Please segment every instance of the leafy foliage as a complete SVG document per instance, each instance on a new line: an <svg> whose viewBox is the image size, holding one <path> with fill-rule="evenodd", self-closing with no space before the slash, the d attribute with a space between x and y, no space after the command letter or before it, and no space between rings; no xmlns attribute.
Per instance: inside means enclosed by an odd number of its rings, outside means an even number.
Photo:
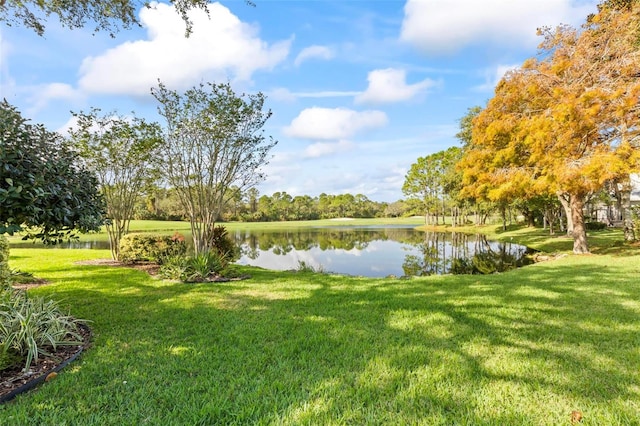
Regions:
<svg viewBox="0 0 640 426"><path fill-rule="evenodd" d="M462 153L461 149L457 147L450 148L424 157L418 158L417 162L413 164L405 177L405 181L402 188L404 194L421 202L427 223L437 224L439 215L444 216L444 205L446 200L451 198L450 195L456 193L459 179L455 166Z"/></svg>
<svg viewBox="0 0 640 426"><path fill-rule="evenodd" d="M129 221L133 218L136 202L143 189L153 183L157 175L153 165L157 147L161 140L161 128L155 123L148 123L143 119L135 117L121 117L114 113L102 115L99 109L93 109L88 113L80 113L74 114L77 120L77 128L70 130L70 141L81 157L88 169L97 175L101 192L106 202L108 219L106 226L109 236L111 250L113 259L119 259L120 238L129 231Z"/></svg>
<svg viewBox="0 0 640 426"><path fill-rule="evenodd" d="M124 236L120 241L120 258L123 262L154 261L161 264L168 259L178 256L183 256L187 250L186 242L183 236L176 232L173 236L145 233L132 233Z"/></svg>
<svg viewBox="0 0 640 426"><path fill-rule="evenodd" d="M185 256L184 252L165 256L163 259L160 274L166 278L173 279L178 279L184 282L201 282L224 275L228 272L229 263L236 259L239 253L234 241L230 239L227 231L224 226L219 225L215 227L209 242L211 248L205 251L200 252L190 256Z"/></svg>
<svg viewBox="0 0 640 426"><path fill-rule="evenodd" d="M268 163L268 153L276 143L272 138L266 139L262 129L272 112L263 110L265 98L262 93L251 95L237 95L228 84L202 84L181 94L160 83L158 87L152 89L152 95L160 102L159 112L166 120L167 125L165 141L160 148L165 180L177 193L191 224L195 253L210 250L216 221L219 219L228 201L236 192L232 187L241 192L254 186L265 177L259 168Z"/></svg>
<svg viewBox="0 0 640 426"><path fill-rule="evenodd" d="M25 291L2 291L0 295L0 357L7 358L12 354L25 360L25 372L33 362L37 362L40 356L51 356L49 350L62 345L75 345L83 343L77 328L82 321L62 313L57 303L43 298L29 298Z"/></svg>
<svg viewBox="0 0 640 426"><path fill-rule="evenodd" d="M169 258L162 265L160 269L160 275L166 278L179 280L183 282L204 282L225 275L230 261L230 257L215 251L205 251L189 256L176 256Z"/></svg>
<svg viewBox="0 0 640 426"><path fill-rule="evenodd" d="M541 59L530 59L519 69L508 73L497 86L495 95L473 122L472 142L461 163L464 173L465 192L470 196L502 203L539 196L558 195L568 211L574 239L574 253L588 253L583 212L585 198L603 187L607 181L620 181L640 167L639 146L640 129L637 124L638 101L640 93L640 56L637 49L637 41L640 34L640 4L633 2L629 8L600 7L599 13L589 18L581 32L569 26L540 29L544 39L541 45Z"/></svg>
<svg viewBox="0 0 640 426"><path fill-rule="evenodd" d="M59 19L62 25L71 28L83 28L89 21L95 24L94 31L108 31L112 37L121 28L126 29L140 25L136 13L141 6L152 7L149 3L133 0L69 0L65 2L28 0L24 1L14 0L1 0L0 5L0 21L5 21L8 25L17 24L32 29L39 35L44 35L46 18L55 14ZM189 10L198 8L206 11L208 2L204 0L172 0L171 2L186 24L186 33L190 33L192 24L188 16Z"/></svg>
<svg viewBox="0 0 640 426"><path fill-rule="evenodd" d="M56 243L67 237L72 237L75 230L82 232L97 231L103 223L104 201L97 189L97 180L93 174L77 163L75 152L65 145L58 134L47 131L42 125L30 125L16 109L5 100L0 105L0 190L0 234L22 231L25 226L27 233L25 238L41 239L45 243Z"/></svg>

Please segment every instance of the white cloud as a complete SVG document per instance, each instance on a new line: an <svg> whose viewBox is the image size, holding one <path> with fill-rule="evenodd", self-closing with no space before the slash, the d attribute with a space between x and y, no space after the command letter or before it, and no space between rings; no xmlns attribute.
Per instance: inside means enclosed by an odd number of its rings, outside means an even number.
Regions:
<svg viewBox="0 0 640 426"><path fill-rule="evenodd" d="M333 59L334 55L333 51L329 48L325 46L314 45L305 48L299 53L295 59L294 64L297 67L301 65L304 61L315 58L320 59L326 60Z"/></svg>
<svg viewBox="0 0 640 426"><path fill-rule="evenodd" d="M267 93L269 97L282 102L292 102L301 98L330 98L349 97L353 97L361 94L363 92L355 91L335 91L293 92L286 88L274 88Z"/></svg>
<svg viewBox="0 0 640 426"><path fill-rule="evenodd" d="M410 99L436 85L436 82L430 79L426 79L417 83L411 84L406 84L406 71L399 69L390 68L371 71L368 75L368 79L369 85L366 91L356 97L354 102L359 103L379 104L403 101Z"/></svg>
<svg viewBox="0 0 640 426"><path fill-rule="evenodd" d="M561 23L576 25L583 21L589 13L595 11L596 0L591 0L587 3L573 0L540 0L536 1L516 0L407 0L400 38L405 41L428 53L452 53L469 44L483 44L489 42L501 45L521 45L534 46L540 41L536 34L536 29L543 26L555 26Z"/></svg>
<svg viewBox="0 0 640 426"><path fill-rule="evenodd" d="M518 64L513 64L509 65L498 65L495 67L484 70L485 83L481 85L472 88L477 91L484 92L493 91L498 83L506 73L512 70L519 68L521 66Z"/></svg>
<svg viewBox="0 0 640 426"><path fill-rule="evenodd" d="M30 88L33 94L30 98L31 106L28 111L29 114L35 114L46 107L50 101L57 100L63 100L71 103L72 104L80 104L85 98L82 93L68 84L64 83L52 83L43 85Z"/></svg>
<svg viewBox="0 0 640 426"><path fill-rule="evenodd" d="M386 114L384 112L372 110L360 112L345 108L337 108L333 109L317 107L313 107L304 110L294 119L289 126L284 129L284 133L288 136L298 138L316 140L336 140L347 139L357 133L357 132L381 127L386 125L388 121Z"/></svg>
<svg viewBox="0 0 640 426"><path fill-rule="evenodd" d="M289 52L291 40L282 41L269 45L258 37L256 28L242 22L225 7L217 3L209 5L209 17L203 10L194 10L189 14L193 24L193 31L189 38L185 37L185 24L171 5L154 3L151 8L143 8L140 12L140 22L147 31L148 39L122 43L99 56L86 58L81 65L79 87L86 92L97 93L147 95L152 86L156 86L158 78L170 88L185 88L204 80L218 80L222 79L249 80L254 72L263 69L272 69L286 58Z"/></svg>
<svg viewBox="0 0 640 426"><path fill-rule="evenodd" d="M309 158L316 158L320 157L348 151L354 148L355 145L352 142L344 140L333 143L334 142L318 142L308 146L304 152L304 157Z"/></svg>

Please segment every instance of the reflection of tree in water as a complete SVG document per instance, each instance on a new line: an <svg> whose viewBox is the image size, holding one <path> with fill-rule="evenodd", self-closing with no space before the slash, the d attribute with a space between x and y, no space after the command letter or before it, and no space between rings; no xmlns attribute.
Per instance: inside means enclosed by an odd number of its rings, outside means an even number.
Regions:
<svg viewBox="0 0 640 426"><path fill-rule="evenodd" d="M278 255L285 255L293 250L305 251L314 248L319 248L323 250L364 250L371 241L387 240L402 241L409 239L413 233L411 229L394 228L386 229L379 229L311 228L302 230L269 232L236 232L234 236L236 244L240 247L242 254L252 259L256 259L261 251L269 251Z"/></svg>
<svg viewBox="0 0 640 426"><path fill-rule="evenodd" d="M504 271L532 263L531 259L527 256L531 251L525 247L509 243L488 242L485 235L472 235L456 233L447 234L432 232L425 232L423 241L412 245L419 250L420 255L407 255L403 264L403 270L406 276L418 276L449 273L458 274L487 274Z"/></svg>
<svg viewBox="0 0 640 426"><path fill-rule="evenodd" d="M373 241L395 241L406 244L406 250L413 252L406 255L402 267L405 276L421 276L450 273L457 274L485 274L505 271L531 262L525 255L529 252L527 248L516 244L489 242L484 235L472 235L459 233L421 232L406 228L341 228L309 228L285 231L243 232L239 231L234 234L235 242L241 249L241 253L251 259L257 259L262 251L269 251L277 255L285 255L293 251L306 251L317 247L323 251L332 250L363 250Z"/></svg>

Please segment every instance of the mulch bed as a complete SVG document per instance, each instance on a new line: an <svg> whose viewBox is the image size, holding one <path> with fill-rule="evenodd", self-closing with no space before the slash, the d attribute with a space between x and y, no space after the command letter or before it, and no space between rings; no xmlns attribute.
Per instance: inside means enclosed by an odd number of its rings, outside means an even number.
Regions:
<svg viewBox="0 0 640 426"><path fill-rule="evenodd" d="M0 403L6 402L12 399L19 394L27 391L45 381L49 381L55 379L57 372L79 356L84 349L89 346L91 335L91 330L85 325L80 324L78 330L83 339L83 343L79 345L58 346L57 350L52 352L53 358L39 358L38 363L33 363L27 371L23 371L24 365L22 364L0 371Z"/></svg>

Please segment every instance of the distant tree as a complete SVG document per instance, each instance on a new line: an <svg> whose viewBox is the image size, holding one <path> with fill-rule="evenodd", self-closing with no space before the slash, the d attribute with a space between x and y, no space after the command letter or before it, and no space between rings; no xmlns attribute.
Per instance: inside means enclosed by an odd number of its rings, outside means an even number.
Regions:
<svg viewBox="0 0 640 426"><path fill-rule="evenodd" d="M455 167L460 155L460 148L454 147L420 158L413 164L405 177L405 181L402 188L403 193L409 197L418 200L422 203L423 212L426 224L438 224L438 218L441 213L444 222L448 192L454 193L454 185L457 178Z"/></svg>
<svg viewBox="0 0 640 426"><path fill-rule="evenodd" d="M385 217L401 217L405 215L408 210L408 207L406 202L402 200L397 201L387 204L384 209L384 213Z"/></svg>
<svg viewBox="0 0 640 426"><path fill-rule="evenodd" d="M66 145L59 134L47 131L42 125L33 125L23 118L17 109L4 100L0 105L0 191L0 234L26 231L25 238L39 239L48 244L54 244L74 235L75 231L86 232L99 230L104 221L104 201L98 190L98 182L95 175L78 163L76 153Z"/></svg>
<svg viewBox="0 0 640 426"><path fill-rule="evenodd" d="M189 217L196 254L213 248L214 227L233 191L228 190L234 186L242 193L265 178L260 168L268 162L268 152L277 143L271 138L266 138L262 129L272 111L263 111L265 96L261 93L250 95L236 95L229 84L203 84L181 93L168 89L161 82L158 87L152 89L152 94L159 102L159 112L166 120L166 136L160 148L164 177L169 185L176 191Z"/></svg>
<svg viewBox="0 0 640 426"><path fill-rule="evenodd" d="M115 113L101 114L100 109L93 109L87 113L73 113L77 120L77 127L69 130L69 140L88 169L94 172L98 178L101 192L107 204L107 219L106 227L109 236L111 252L114 259L119 259L121 237L128 232L130 221L133 217L136 203L144 188L149 186L157 177L153 162L158 147L161 141L161 129L157 123L149 123L142 119L134 117L130 118L119 116Z"/></svg>
<svg viewBox="0 0 640 426"><path fill-rule="evenodd" d="M130 0L78 0L56 1L24 0L0 0L0 21L5 21L7 25L22 25L27 28L32 29L39 35L44 35L46 20L52 15L57 16L61 24L69 28L81 28L90 23L95 24L94 31L107 31L112 36L121 29L126 29L141 25L136 15L138 10L143 7L152 8L152 4L146 1ZM170 2L184 21L186 25L186 34L191 33L192 25L187 12L193 9L199 9L207 11L209 0L171 0Z"/></svg>

